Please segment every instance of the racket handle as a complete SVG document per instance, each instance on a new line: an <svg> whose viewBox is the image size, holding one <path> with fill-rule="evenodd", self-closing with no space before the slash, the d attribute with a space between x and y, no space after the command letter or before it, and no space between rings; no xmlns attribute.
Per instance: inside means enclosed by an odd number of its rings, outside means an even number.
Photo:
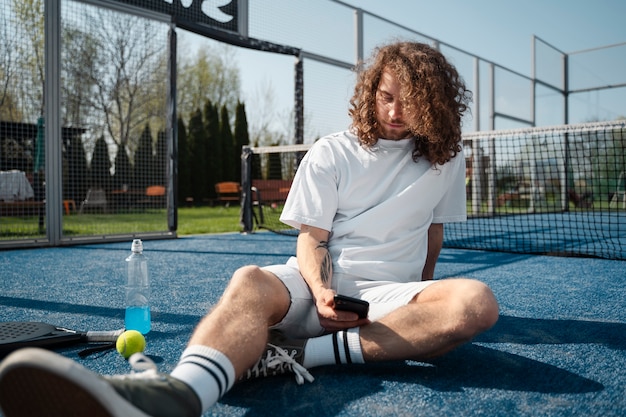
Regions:
<svg viewBox="0 0 626 417"><path fill-rule="evenodd" d="M119 336L124 332L124 328L112 331L90 331L86 332L86 337L88 342L115 342Z"/></svg>

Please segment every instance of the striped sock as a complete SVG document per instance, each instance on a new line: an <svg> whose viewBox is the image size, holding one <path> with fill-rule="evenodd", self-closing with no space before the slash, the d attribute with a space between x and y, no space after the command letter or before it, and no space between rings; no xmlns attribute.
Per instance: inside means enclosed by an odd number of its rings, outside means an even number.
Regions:
<svg viewBox="0 0 626 417"><path fill-rule="evenodd" d="M338 364L364 363L359 337L359 328L353 328L348 330L344 330L308 340L305 346L303 367L310 368L318 366Z"/></svg>
<svg viewBox="0 0 626 417"><path fill-rule="evenodd" d="M233 366L229 359L222 353L214 349L200 345L194 345L186 348L182 353L181 358L176 367L170 375L182 381L191 387L200 399L202 406L202 412L206 411L226 393L234 384L235 374Z"/></svg>

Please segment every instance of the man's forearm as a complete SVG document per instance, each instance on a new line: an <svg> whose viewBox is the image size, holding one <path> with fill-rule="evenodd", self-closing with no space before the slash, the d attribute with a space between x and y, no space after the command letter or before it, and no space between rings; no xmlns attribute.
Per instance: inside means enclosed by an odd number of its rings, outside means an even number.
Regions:
<svg viewBox="0 0 626 417"><path fill-rule="evenodd" d="M297 247L297 256L300 272L310 288L314 296L318 290L330 288L332 279L332 260L328 248L328 243L329 233L322 229L307 226L303 225L298 238Z"/></svg>
<svg viewBox="0 0 626 417"><path fill-rule="evenodd" d="M320 241L315 249L316 251L323 250L323 257L320 266L320 272L319 272L321 280L326 287L330 286L330 282L332 278L332 260L328 248L328 241Z"/></svg>

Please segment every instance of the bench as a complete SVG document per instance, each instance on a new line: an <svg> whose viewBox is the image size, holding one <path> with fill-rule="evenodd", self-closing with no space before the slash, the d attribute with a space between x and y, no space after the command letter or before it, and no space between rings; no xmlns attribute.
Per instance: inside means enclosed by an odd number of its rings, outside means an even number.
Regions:
<svg viewBox="0 0 626 417"><path fill-rule="evenodd" d="M252 186L256 192L256 197L253 193L253 199L256 201L268 202L273 203L284 202L286 199L292 184L292 180L284 180L270 179L266 180L258 179L252 179Z"/></svg>
<svg viewBox="0 0 626 417"><path fill-rule="evenodd" d="M139 198L135 203L138 207L149 208L161 208L166 207L166 190L165 186L159 185L153 185L147 187L144 194L139 196Z"/></svg>
<svg viewBox="0 0 626 417"><path fill-rule="evenodd" d="M35 216L43 214L45 207L45 203L42 201L24 200L26 201L0 201L0 216Z"/></svg>
<svg viewBox="0 0 626 417"><path fill-rule="evenodd" d="M239 183L235 182L220 182L215 184L215 189L217 196L217 200L219 203L223 203L227 206L232 202L240 203L240 194L241 188Z"/></svg>

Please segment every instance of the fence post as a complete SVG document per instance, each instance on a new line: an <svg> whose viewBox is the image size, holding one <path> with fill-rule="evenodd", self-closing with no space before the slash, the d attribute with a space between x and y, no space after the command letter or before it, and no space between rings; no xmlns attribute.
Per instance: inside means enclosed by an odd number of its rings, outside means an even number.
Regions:
<svg viewBox="0 0 626 417"><path fill-rule="evenodd" d="M300 144L304 143L304 91L303 68L303 59L300 53L296 58L294 75L295 79L294 94L294 122L295 124L294 129L295 143Z"/></svg>
<svg viewBox="0 0 626 417"><path fill-rule="evenodd" d="M177 231L178 221L177 209L178 203L178 130L176 100L177 92L177 87L176 80L177 74L176 70L177 64L176 60L177 54L177 35L173 24L168 31L168 45L169 49L168 64L168 91L166 99L166 104L167 112L166 116L167 162L166 170L167 184L167 204L168 230L174 233Z"/></svg>
<svg viewBox="0 0 626 417"><path fill-rule="evenodd" d="M251 148L247 145L242 146L241 161L241 191L240 214L240 223L243 228L243 233L252 233L253 229L252 197L251 183L252 173L252 157L253 153Z"/></svg>
<svg viewBox="0 0 626 417"><path fill-rule="evenodd" d="M45 4L45 74L44 97L45 141L46 221L46 232L50 245L55 246L59 244L62 238L62 143L60 119L61 98L60 79L60 69L61 7L58 1L47 0Z"/></svg>

